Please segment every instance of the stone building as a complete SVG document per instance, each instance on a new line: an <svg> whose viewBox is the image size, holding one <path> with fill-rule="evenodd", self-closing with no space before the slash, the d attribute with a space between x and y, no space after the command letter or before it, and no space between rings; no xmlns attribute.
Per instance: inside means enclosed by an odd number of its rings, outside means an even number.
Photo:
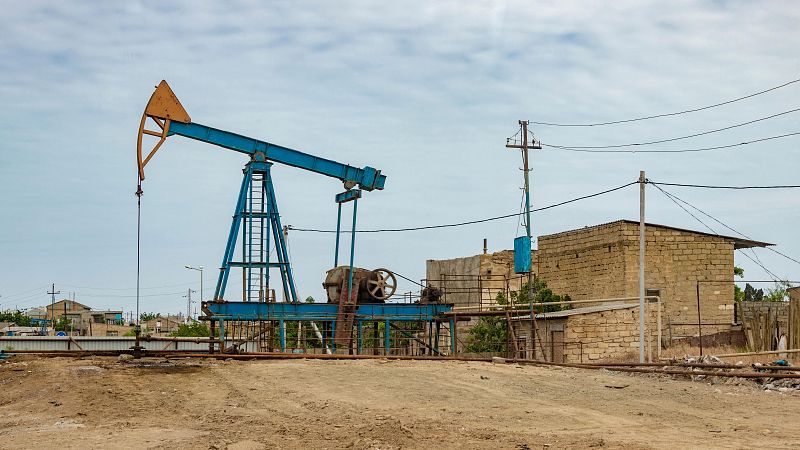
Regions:
<svg viewBox="0 0 800 450"><path fill-rule="evenodd" d="M730 330L734 320L733 270L734 270L734 250L772 245L767 243L656 224L646 224L645 235L646 245L645 278L647 294L660 296L665 337L678 338L695 334L698 321L698 287L700 305L699 312L704 334ZM532 251L532 270L557 294L567 294L574 300L615 299L639 297L639 222L620 219L614 222L538 237L538 250ZM491 306L496 294L507 285L512 290L524 281L513 270L513 250L449 260L428 260L426 270L428 283L443 290L445 301L464 308Z"/></svg>
<svg viewBox="0 0 800 450"><path fill-rule="evenodd" d="M585 307L561 311L537 314L536 319L537 341L533 343L531 331L534 325L529 315L515 316L512 320L519 356L530 359L537 358L560 363L576 363L595 362L605 359L622 359L629 358L633 355L638 359L639 333L639 304L619 303ZM659 336L658 309L651 304L647 307L645 345L649 359L656 359L659 353Z"/></svg>

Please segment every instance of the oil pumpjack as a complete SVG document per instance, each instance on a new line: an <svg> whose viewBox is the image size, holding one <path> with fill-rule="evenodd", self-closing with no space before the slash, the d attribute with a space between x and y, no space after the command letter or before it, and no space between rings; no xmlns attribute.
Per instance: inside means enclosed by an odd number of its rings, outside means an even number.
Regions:
<svg viewBox="0 0 800 450"><path fill-rule="evenodd" d="M441 315L453 308L450 304L406 304L386 302L396 292L397 282L395 275L387 269L368 270L354 266L357 204L364 191L383 190L387 178L379 170L369 166L359 168L278 145L193 122L167 82L162 80L147 103L138 129L137 152L139 186L145 178L144 169L169 136L182 136L247 155L249 159L243 170L244 176L239 189L231 226L225 247L213 299L201 302L204 320L219 327L221 336L225 336L225 322L278 322L280 349L286 351L285 321L327 322L332 336L319 336L326 348L353 348L353 324L357 325L357 339L359 354L362 347L362 322L385 322L384 348L388 352L392 322L418 321L435 323L437 330L442 322L449 322L451 330L455 323ZM343 183L345 190L334 197L338 207L334 268L328 271L323 287L327 290L328 304L300 303L295 284L271 175L272 166L278 163L336 179ZM349 265L338 265L342 204L353 202L350 257ZM243 284L241 301L229 301L226 297L226 287L232 268L242 268ZM270 269L278 270L284 301L279 303L270 289ZM238 242L242 259L234 260ZM455 352L455 336L451 332L451 350ZM272 246L277 256L275 261L269 260ZM149 150L144 152L145 140L151 140ZM219 346L220 351L227 350L224 343ZM434 351L432 342L428 347Z"/></svg>

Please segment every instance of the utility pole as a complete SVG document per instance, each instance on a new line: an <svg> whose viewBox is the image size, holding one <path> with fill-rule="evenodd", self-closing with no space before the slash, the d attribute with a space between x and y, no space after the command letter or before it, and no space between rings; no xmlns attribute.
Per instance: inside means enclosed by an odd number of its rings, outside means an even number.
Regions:
<svg viewBox="0 0 800 450"><path fill-rule="evenodd" d="M645 363L645 349L644 345L645 333L645 252L646 248L645 231L645 190L646 182L645 171L640 171L639 181L640 187L640 212L639 235L639 306L639 357L640 363Z"/></svg>
<svg viewBox="0 0 800 450"><path fill-rule="evenodd" d="M203 266L194 267L186 265L185 266L186 269L195 270L200 272L200 293L199 291L200 300L202 303L203 291L204 293L203 286Z"/></svg>
<svg viewBox="0 0 800 450"><path fill-rule="evenodd" d="M507 142L506 147L511 148L521 149L523 156L524 183L525 201L526 207L525 211L526 219L526 234L529 240L532 240L530 206L529 155L529 149L540 149L542 148L539 142L534 140L530 145L528 142L528 121L519 120L522 135L521 146L515 139L512 144L510 140ZM532 269L528 271L528 281L529 291L533 288L532 277Z"/></svg>
<svg viewBox="0 0 800 450"><path fill-rule="evenodd" d="M51 325L53 329L53 333L55 334L55 318L54 312L55 296L56 294L60 294L60 291L55 291L54 284L54 282L51 287L51 291L46 293L51 295Z"/></svg>
<svg viewBox="0 0 800 450"><path fill-rule="evenodd" d="M187 297L187 317L186 322L188 323L191 319L192 316L191 311L191 307L192 303L191 294L196 291L189 289L188 288L187 295L183 297Z"/></svg>
<svg viewBox="0 0 800 450"><path fill-rule="evenodd" d="M529 149L542 149L540 143L534 140L530 145L528 141L528 121L519 120L518 122L521 128L521 145L515 140L507 140L506 148L510 148L521 149L523 158L525 206L527 246L530 248L530 243L532 239L531 220L529 166ZM537 334L535 327L537 327L535 317L534 305L535 291L531 264L527 272L528 284L528 296L530 308L532 330L531 330L533 345L535 349L535 338L532 336ZM515 348L517 343L514 343Z"/></svg>

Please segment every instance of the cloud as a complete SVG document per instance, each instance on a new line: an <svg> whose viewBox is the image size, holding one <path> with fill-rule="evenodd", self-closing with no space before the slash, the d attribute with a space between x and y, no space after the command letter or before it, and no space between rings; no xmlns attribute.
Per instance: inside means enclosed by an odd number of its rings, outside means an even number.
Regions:
<svg viewBox="0 0 800 450"><path fill-rule="evenodd" d="M0 21L0 98L5 106L0 112L0 186L5 220L0 221L1 289L15 292L53 280L79 286L131 288L135 263L134 139L141 112L154 84L167 78L194 120L352 164L377 166L389 176L386 191L369 194L358 210L364 228L446 223L508 213L519 210L519 156L502 145L521 119L574 122L609 120L659 113L717 102L785 82L800 73L797 54L799 10L790 2L621 2L590 4L583 2L290 2L221 4L212 2L47 3L31 1L6 5ZM173 137L148 168L144 200L144 286L160 286L197 278L182 268L185 263L213 267L219 262L244 161L239 155ZM633 181L641 168L653 179L724 184L788 182L797 177L797 144L792 138L726 152L682 155L591 155L541 150L533 156L533 199L539 206ZM513 220L478 226L412 234L359 237L356 263L368 267L386 266L413 278L424 276L424 260L478 253L486 236L492 249L509 248L517 227ZM795 107L800 91L793 87L723 108L663 120L594 129L532 128L542 141L582 145L602 145L676 136L744 121ZM800 254L791 223L793 195L785 192L729 194L691 191L686 197L756 239L778 242L787 254ZM336 221L333 195L342 189L336 181L282 167L274 170L284 224L328 228ZM638 198L633 190L534 215L534 229L538 235L637 215ZM292 233L290 239L301 295L322 296L321 279L333 259L333 238ZM797 117L791 116L691 142L693 146L719 145L796 130ZM703 227L654 191L647 198L653 221L699 229ZM184 303L178 296L147 297L146 309L179 311ZM768 254L761 259L780 273L797 273L795 264ZM130 300L108 298L108 306L131 306Z"/></svg>

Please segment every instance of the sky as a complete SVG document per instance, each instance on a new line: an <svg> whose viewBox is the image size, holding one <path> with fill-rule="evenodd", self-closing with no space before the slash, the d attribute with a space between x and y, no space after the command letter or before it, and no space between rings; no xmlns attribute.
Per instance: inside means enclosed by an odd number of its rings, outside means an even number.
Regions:
<svg viewBox="0 0 800 450"><path fill-rule="evenodd" d="M0 21L0 300L0 310L49 304L49 287L95 308L136 309L136 137L141 114L156 84L165 78L194 121L360 167L371 165L387 176L386 190L366 193L358 207L359 229L410 227L467 221L520 212L522 177L520 152L505 148L506 138L517 132L519 120L566 123L598 123L673 112L722 102L800 79L800 7L793 1L577 2L573 1L235 2L174 1L2 2ZM204 300L212 297L246 156L207 144L172 136L148 165L142 200L141 311L185 312L187 289L200 290L199 273L183 266L204 266ZM677 153L587 153L548 147L531 152L532 207L544 206L636 181L641 169L653 181L715 185L798 184L800 135L714 151ZM604 146L668 139L726 127L796 109L800 102L800 82L760 96L690 114L597 127L557 127L531 124L531 131L541 143L568 146ZM516 217L474 225L413 232L357 235L355 264L369 269L385 267L414 280L425 278L425 261L480 254L486 237L490 252L513 248L513 238L525 232ZM800 260L798 190L726 191L663 187L741 234L774 244L780 252ZM299 228L334 229L339 180L276 164L272 174L283 224ZM532 214L533 234L537 236L623 219L639 219L638 187L630 186L620 191ZM291 231L288 240L299 296L325 299L321 284L334 259L334 235ZM677 150L726 145L799 131L798 111L717 133L650 146L645 149ZM780 278L800 280L800 264L766 250L735 254L748 280L770 280L762 265ZM709 231L652 186L646 188L647 221ZM736 234L715 221L695 212L715 233ZM419 290L415 284L401 280L399 292ZM234 273L227 291L242 289Z"/></svg>

